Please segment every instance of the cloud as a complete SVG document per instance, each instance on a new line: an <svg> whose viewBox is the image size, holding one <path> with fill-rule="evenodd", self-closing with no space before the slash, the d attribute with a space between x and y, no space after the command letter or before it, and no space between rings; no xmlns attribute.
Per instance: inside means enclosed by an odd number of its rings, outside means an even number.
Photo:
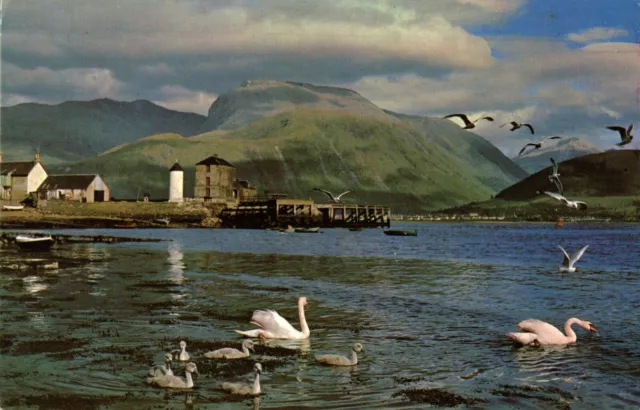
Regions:
<svg viewBox="0 0 640 410"><path fill-rule="evenodd" d="M596 140L607 132L602 127L605 122L613 122L635 116L638 108L635 95L635 87L637 79L637 66L636 45L629 43L611 43L591 44L579 49L572 49L554 42L510 39L506 45L508 56L489 69L452 73L441 78L428 78L413 74L390 76L369 76L342 86L354 89L380 106L394 111L419 115L440 116L455 112L465 112L472 116L491 115L496 117L495 123L483 123L474 130L506 150L512 150L524 140L532 138L528 133L510 133L506 127L501 129L497 126L514 119L533 123L538 135L557 134L590 138Z"/></svg>
<svg viewBox="0 0 640 410"><path fill-rule="evenodd" d="M161 97L155 98L153 102L166 108L178 111L198 113L206 115L210 106L216 99L217 95L203 92L190 90L180 86L172 85L167 85L160 88Z"/></svg>
<svg viewBox="0 0 640 410"><path fill-rule="evenodd" d="M600 27L593 27L578 33L571 33L566 36L566 39L572 41L576 43L584 44L606 40L609 40L614 38L628 35L628 31L623 29L618 28Z"/></svg>

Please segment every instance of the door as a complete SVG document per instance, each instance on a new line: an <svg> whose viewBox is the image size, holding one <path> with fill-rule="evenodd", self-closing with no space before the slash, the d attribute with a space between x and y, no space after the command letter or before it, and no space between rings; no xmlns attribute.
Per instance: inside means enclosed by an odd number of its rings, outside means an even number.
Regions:
<svg viewBox="0 0 640 410"><path fill-rule="evenodd" d="M97 202L104 202L104 190L98 190L94 191L94 201Z"/></svg>

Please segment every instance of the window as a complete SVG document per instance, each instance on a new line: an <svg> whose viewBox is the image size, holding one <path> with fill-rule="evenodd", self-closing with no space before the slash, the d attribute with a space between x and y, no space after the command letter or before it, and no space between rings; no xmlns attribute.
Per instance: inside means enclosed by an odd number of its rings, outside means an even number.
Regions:
<svg viewBox="0 0 640 410"><path fill-rule="evenodd" d="M210 182L210 177L206 177L206 184L205 184L207 187L211 185Z"/></svg>
<svg viewBox="0 0 640 410"><path fill-rule="evenodd" d="M210 197L211 195L210 189L208 186L205 191L205 197Z"/></svg>
<svg viewBox="0 0 640 410"><path fill-rule="evenodd" d="M211 165L206 165L206 172L209 173L211 171L210 166Z"/></svg>

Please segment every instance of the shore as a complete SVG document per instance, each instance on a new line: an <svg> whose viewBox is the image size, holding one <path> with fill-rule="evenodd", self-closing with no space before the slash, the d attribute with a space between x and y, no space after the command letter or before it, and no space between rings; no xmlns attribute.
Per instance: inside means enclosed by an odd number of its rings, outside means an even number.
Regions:
<svg viewBox="0 0 640 410"><path fill-rule="evenodd" d="M32 208L25 207L22 211L0 211L0 228L4 230L11 229L66 229L105 228L127 229L136 228L210 228L219 226L220 220L213 215L217 215L217 209L199 204L193 204L109 202L88 204L84 203L60 202L50 201L46 207Z"/></svg>

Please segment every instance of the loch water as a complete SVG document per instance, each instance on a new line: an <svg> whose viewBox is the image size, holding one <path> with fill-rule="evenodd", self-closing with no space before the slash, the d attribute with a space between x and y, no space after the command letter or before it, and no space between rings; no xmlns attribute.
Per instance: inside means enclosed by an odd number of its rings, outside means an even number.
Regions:
<svg viewBox="0 0 640 410"><path fill-rule="evenodd" d="M30 253L6 245L0 249L3 267L0 277L0 404L1 408L150 409L420 408L441 407L508 409L640 409L640 224L567 224L559 229L550 224L489 223L394 223L394 229L418 229L418 237L386 237L380 228L354 232L343 229L323 229L318 233L283 233L276 231L211 229L83 230L76 233L170 239L162 242L95 244L57 244L50 252ZM225 346L239 347L242 339L233 329L253 329L250 319L253 309L275 309L298 329L296 302L299 295L308 297L306 316L312 333L308 341L258 343L250 359L219 361L203 358L204 352ZM596 335L574 325L578 338L576 345L552 348L516 347L505 337L521 319L538 318L561 328L570 316L592 321L599 331ZM145 378L152 364L162 364L163 353L177 348L182 339L199 370L192 391L168 391L147 385ZM263 363L262 394L258 399L231 396L220 389L222 381L253 381L253 362ZM355 367L333 368L314 363L314 354L348 354L354 342L361 342L365 349ZM562 257L558 244L571 253L585 245L591 245L577 265L582 272L557 274ZM58 262L58 269L11 269L8 265L40 258Z"/></svg>

